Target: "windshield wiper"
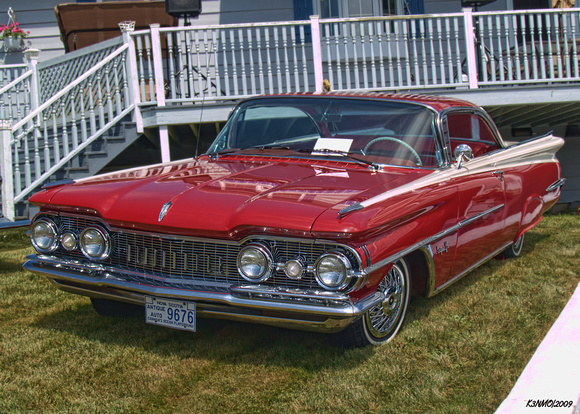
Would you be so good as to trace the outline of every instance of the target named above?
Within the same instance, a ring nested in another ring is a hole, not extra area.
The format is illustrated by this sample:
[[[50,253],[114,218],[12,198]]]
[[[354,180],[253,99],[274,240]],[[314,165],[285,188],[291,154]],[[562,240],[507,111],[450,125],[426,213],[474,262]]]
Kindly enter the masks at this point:
[[[381,165],[373,162],[356,157],[345,151],[323,148],[321,149],[297,149],[292,151],[304,153],[305,152],[311,153],[311,155],[337,155],[367,166],[376,171],[381,170]],[[258,146],[226,149],[219,151],[207,154],[210,158],[215,159],[219,158],[219,156],[254,149],[260,150],[273,149],[277,149],[290,150],[290,147],[281,145],[260,145]]]
[[[225,149],[207,154],[210,158],[215,159],[222,155],[234,153],[253,149],[262,150],[273,149],[277,149],[290,150],[290,146],[276,145],[258,145],[256,146],[245,147],[239,148],[231,148]]]
[[[380,170],[381,168],[380,164],[379,164],[359,158],[352,155],[348,152],[344,151],[325,148],[320,149],[310,150],[297,150],[300,152],[310,152],[314,155],[327,155],[325,154],[334,155],[338,155],[343,157],[357,162],[357,163],[366,165],[370,167],[376,171]]]
[[[280,149],[289,150],[290,148],[291,147],[287,146],[276,144],[272,144],[268,145],[261,145],[246,147],[240,149],[240,150],[257,149],[261,150],[272,149]]]

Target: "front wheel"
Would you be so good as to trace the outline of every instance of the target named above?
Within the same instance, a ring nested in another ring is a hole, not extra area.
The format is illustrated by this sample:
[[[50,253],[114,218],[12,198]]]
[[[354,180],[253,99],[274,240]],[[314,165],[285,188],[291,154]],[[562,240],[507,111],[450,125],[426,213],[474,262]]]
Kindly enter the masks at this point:
[[[410,277],[406,262],[402,259],[395,263],[378,286],[378,291],[382,292],[385,296],[382,302],[369,309],[364,315],[343,331],[337,334],[339,343],[346,346],[380,345],[389,342],[397,333],[402,326],[410,299]]]

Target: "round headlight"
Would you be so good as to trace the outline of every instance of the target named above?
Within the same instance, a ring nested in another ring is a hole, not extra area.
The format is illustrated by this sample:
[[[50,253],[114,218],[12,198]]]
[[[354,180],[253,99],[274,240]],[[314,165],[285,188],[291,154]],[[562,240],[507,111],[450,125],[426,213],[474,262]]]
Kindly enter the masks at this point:
[[[245,279],[252,282],[261,282],[267,280],[271,275],[271,271],[273,267],[273,263],[272,256],[267,247],[259,243],[251,243],[241,249],[237,259],[238,270],[241,276]]]
[[[336,253],[326,253],[319,257],[315,264],[315,276],[317,281],[323,288],[331,290],[337,290],[347,285],[350,280],[351,264],[347,257],[340,253],[334,252]]]
[[[56,224],[51,219],[42,218],[32,224],[30,231],[31,241],[36,250],[42,253],[46,253],[54,251],[58,246],[58,232]]]
[[[61,235],[60,238],[61,245],[68,251],[71,251],[75,249],[77,245],[77,239],[75,235],[72,233],[68,232]]]
[[[300,259],[294,259],[287,261],[284,265],[284,271],[287,277],[294,279],[300,279],[304,273],[305,267]]]
[[[80,234],[80,247],[83,254],[88,258],[94,260],[102,260],[107,258],[110,252],[111,246],[108,234],[102,229],[98,227],[88,227]]]

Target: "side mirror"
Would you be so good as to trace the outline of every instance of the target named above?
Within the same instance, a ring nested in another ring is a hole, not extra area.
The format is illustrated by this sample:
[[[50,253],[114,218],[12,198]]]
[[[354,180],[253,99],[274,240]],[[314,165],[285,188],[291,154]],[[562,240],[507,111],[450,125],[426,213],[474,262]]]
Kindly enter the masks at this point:
[[[461,166],[462,162],[467,161],[473,159],[473,153],[472,149],[469,145],[465,144],[460,144],[455,148],[454,153],[454,158],[457,164],[457,169],[461,168]]]

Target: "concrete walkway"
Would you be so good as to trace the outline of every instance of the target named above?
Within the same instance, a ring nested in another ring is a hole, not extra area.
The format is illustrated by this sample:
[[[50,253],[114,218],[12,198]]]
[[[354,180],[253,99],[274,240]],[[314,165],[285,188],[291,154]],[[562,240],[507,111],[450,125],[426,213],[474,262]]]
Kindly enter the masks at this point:
[[[495,414],[506,414],[521,413],[580,414],[580,283],[568,303],[544,339],[527,365],[510,393],[497,410]]]

